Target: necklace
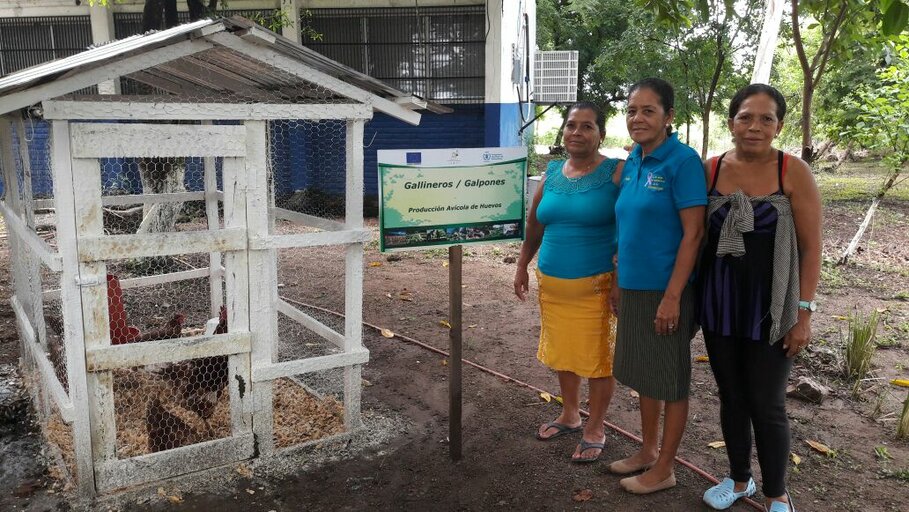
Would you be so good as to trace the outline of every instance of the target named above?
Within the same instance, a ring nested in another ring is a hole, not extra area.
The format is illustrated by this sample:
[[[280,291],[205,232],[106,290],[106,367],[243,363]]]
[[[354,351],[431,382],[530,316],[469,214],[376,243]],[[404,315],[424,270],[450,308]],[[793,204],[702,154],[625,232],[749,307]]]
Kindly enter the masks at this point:
[[[571,164],[575,170],[581,170],[582,174],[576,177],[572,177],[564,176],[567,180],[572,182],[576,182],[590,174],[591,170],[596,166],[597,162],[593,161],[584,167],[580,167],[574,164]]]

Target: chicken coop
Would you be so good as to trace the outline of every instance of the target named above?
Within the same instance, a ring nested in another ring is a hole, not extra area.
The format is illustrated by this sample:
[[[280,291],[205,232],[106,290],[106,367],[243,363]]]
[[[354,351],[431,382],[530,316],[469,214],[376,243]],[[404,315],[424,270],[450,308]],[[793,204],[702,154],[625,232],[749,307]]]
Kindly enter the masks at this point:
[[[101,493],[254,458],[279,455],[316,441],[344,436],[360,427],[361,365],[369,360],[361,339],[363,248],[373,235],[363,224],[363,128],[376,110],[416,125],[424,103],[241,18],[201,21],[108,43],[0,79],[0,163],[5,191],[0,207],[8,230],[14,310],[21,341],[21,364],[49,445],[60,461],[58,470],[86,493]]]

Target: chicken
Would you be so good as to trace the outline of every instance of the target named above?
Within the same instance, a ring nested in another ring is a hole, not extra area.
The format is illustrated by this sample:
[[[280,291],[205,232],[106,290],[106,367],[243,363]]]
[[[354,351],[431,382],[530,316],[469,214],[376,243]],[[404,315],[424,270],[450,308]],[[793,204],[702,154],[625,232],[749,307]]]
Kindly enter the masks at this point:
[[[202,436],[190,426],[178,417],[172,414],[165,409],[157,397],[152,397],[148,403],[146,413],[146,423],[148,434],[148,449],[152,453],[197,443],[202,440]]]
[[[176,387],[181,406],[197,414],[207,425],[228,383],[229,375],[227,355],[206,357],[169,365],[160,371],[161,376],[172,383]],[[219,322],[213,334],[222,334],[227,332],[227,311],[223,305],[219,314]]]
[[[149,331],[140,335],[137,339],[126,342],[143,342],[181,337],[183,325],[185,319],[185,315],[181,313],[175,313],[173,317],[161,327]]]

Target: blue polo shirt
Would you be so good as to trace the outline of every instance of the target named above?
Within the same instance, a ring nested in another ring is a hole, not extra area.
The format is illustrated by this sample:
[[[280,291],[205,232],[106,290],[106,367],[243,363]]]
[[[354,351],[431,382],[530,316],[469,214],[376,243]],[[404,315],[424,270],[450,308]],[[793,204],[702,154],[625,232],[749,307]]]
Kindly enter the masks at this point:
[[[616,203],[616,212],[618,237],[619,285],[623,289],[642,290],[665,290],[670,278],[683,232],[679,210],[708,204],[703,164],[697,152],[679,141],[676,134],[672,134],[654,151],[642,159],[640,146],[636,146],[626,161],[622,174],[620,195]]]

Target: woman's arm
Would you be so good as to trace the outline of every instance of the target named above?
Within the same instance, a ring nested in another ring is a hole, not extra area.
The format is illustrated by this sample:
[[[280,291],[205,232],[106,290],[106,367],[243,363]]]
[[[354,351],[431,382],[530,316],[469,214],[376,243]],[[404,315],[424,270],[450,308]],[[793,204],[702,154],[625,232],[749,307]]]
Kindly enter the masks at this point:
[[[790,156],[788,172],[783,187],[791,202],[796,233],[799,256],[799,272],[800,300],[814,300],[820,276],[821,263],[822,211],[820,195],[808,165],[800,159]],[[793,357],[810,342],[811,332],[811,312],[799,308],[797,324],[785,335],[783,345],[788,357]]]
[[[544,177],[535,191],[525,227],[525,238],[522,244],[514,280],[514,291],[517,297],[523,302],[526,298],[526,292],[528,291],[529,279],[527,268],[529,264],[537,252],[541,244],[544,231],[544,227],[538,220],[536,214],[537,209],[542,197],[546,177]]]
[[[662,300],[658,308],[654,323],[657,334],[670,334],[679,326],[680,306],[681,296],[694,268],[704,233],[704,224],[705,206],[693,206],[679,211],[683,232],[683,236],[678,249],[673,270]]]

